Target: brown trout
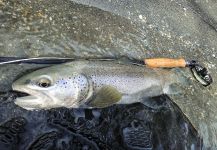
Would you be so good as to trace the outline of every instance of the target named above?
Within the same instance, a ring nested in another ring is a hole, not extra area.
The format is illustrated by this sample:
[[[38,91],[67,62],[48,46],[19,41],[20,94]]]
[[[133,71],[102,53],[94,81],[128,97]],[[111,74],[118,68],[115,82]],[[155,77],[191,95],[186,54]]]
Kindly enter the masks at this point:
[[[47,109],[60,107],[75,108],[101,108],[113,105],[114,104],[126,104],[138,102],[145,103],[144,97],[151,97],[163,94],[168,94],[171,92],[170,85],[178,81],[176,76],[168,69],[152,69],[141,66],[119,63],[115,61],[93,61],[82,60],[78,61],[71,61],[73,62],[53,66],[37,70],[20,78],[13,83],[12,88],[17,91],[23,92],[29,94],[29,96],[19,97],[15,100],[15,104],[28,110],[37,109]]]

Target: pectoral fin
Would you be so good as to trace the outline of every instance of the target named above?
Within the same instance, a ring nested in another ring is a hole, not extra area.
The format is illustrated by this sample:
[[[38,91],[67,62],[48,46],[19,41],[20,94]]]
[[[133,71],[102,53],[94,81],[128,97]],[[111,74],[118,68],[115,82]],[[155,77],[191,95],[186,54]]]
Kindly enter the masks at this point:
[[[93,98],[88,104],[89,106],[99,108],[107,107],[112,105],[113,104],[117,103],[121,99],[122,95],[117,89],[111,86],[105,86],[101,88]]]

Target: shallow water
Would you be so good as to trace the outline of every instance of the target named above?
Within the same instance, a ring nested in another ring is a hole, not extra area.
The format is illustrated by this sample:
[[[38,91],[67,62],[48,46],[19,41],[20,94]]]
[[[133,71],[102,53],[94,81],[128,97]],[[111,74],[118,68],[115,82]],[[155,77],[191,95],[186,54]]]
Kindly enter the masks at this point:
[[[86,0],[78,1],[80,4],[70,1],[63,1],[59,0],[55,1],[12,1],[0,0],[0,56],[28,56],[32,57],[45,56],[63,56],[79,58],[95,57],[117,57],[122,55],[139,59],[150,57],[183,57],[187,59],[196,59],[203,63],[209,70],[212,74],[214,82],[210,87],[203,87],[195,80],[187,69],[177,69],[187,83],[182,87],[179,86],[181,93],[178,95],[170,95],[171,99],[177,104],[193,125],[198,131],[203,140],[203,148],[217,149],[217,119],[216,114],[217,108],[216,93],[217,85],[215,84],[216,74],[217,24],[217,19],[215,15],[217,10],[217,4],[213,1],[180,1],[176,0],[170,1],[124,1],[116,0],[110,1]],[[83,122],[84,129],[80,132],[74,127],[79,125],[74,123],[71,127],[63,127],[65,132],[70,134],[64,137],[53,131],[57,126],[51,128],[49,123],[46,118],[50,118],[47,111],[37,112],[29,112],[17,107],[13,103],[13,93],[9,93],[1,96],[2,105],[0,119],[4,128],[5,122],[19,116],[24,117],[27,121],[26,125],[21,125],[26,131],[16,135],[20,137],[10,141],[17,142],[20,148],[36,145],[38,140],[40,143],[40,135],[46,134],[41,138],[48,139],[48,148],[56,139],[68,139],[70,142],[70,136],[80,138],[88,128],[86,117]],[[153,138],[151,144],[148,141],[149,148],[162,148],[166,149],[178,142],[187,140],[187,146],[195,142],[188,140],[189,136],[183,138],[181,131],[176,131],[176,126],[183,124],[174,120],[170,120],[174,126],[166,122],[160,122],[150,121],[160,128],[166,128],[164,132],[159,131],[154,125],[149,125],[153,130],[147,128],[143,134]],[[130,129],[124,129],[133,121],[126,119],[126,122],[122,122],[109,126],[109,130],[104,131],[97,133],[106,138],[98,142],[92,143],[93,147],[97,143],[99,148],[100,142],[109,147],[115,138],[120,140],[115,146],[125,145],[121,148],[137,149],[127,145],[131,138],[124,136],[121,132],[130,133]],[[27,70],[40,67],[36,65],[7,65],[0,67],[1,74],[0,79],[0,91],[7,91],[11,89],[11,83],[21,74]],[[119,117],[123,116],[118,114],[121,108],[117,106],[100,111],[106,111],[102,118],[108,117],[107,119],[111,120],[115,118],[109,116],[115,114]],[[156,129],[157,135],[166,136],[170,133],[177,133],[177,137],[170,137],[166,139],[167,143],[155,142],[163,139],[149,133]],[[149,117],[153,119],[152,112],[146,108],[142,108],[140,113],[147,113],[142,120],[143,124]],[[110,130],[117,130],[121,130],[114,138]],[[90,130],[89,136],[94,135],[95,130]],[[62,113],[71,111],[62,108]],[[140,126],[139,129],[133,129],[133,133],[140,130]],[[172,115],[179,116],[178,111]],[[26,144],[27,134],[30,138]],[[73,117],[78,114],[66,115]],[[131,118],[137,118],[134,113]],[[90,142],[99,140],[93,138]],[[153,114],[162,113],[160,110]],[[134,105],[128,106],[137,109]],[[36,130],[30,131],[33,126]],[[167,111],[172,111],[168,106]],[[89,143],[85,139],[83,143]],[[180,148],[176,144],[174,148]],[[193,140],[198,136],[193,136]],[[186,143],[181,143],[183,147]],[[116,110],[116,113],[110,110]]]

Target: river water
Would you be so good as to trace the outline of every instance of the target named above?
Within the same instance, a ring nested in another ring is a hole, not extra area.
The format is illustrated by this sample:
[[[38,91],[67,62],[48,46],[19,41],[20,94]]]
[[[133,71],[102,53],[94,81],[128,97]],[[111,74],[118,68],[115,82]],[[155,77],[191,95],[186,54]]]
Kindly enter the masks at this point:
[[[217,2],[208,0],[204,1],[169,0],[149,1],[139,0],[135,1],[125,0],[84,0],[48,1],[37,0],[33,1],[29,0],[18,1],[10,0],[0,0],[0,56],[15,56],[26,57],[55,56],[79,58],[97,58],[125,56],[139,59],[151,57],[182,57],[188,59],[196,59],[208,68],[213,77],[214,83],[208,87],[204,87],[195,80],[188,69],[177,69],[186,82],[185,86],[179,88],[181,93],[177,95],[163,96],[156,98],[165,100],[166,105],[163,110],[151,110],[139,104],[126,106],[116,106],[101,110],[68,110],[63,108],[47,111],[29,112],[12,104],[16,93],[10,92],[12,83],[20,74],[33,69],[41,67],[37,65],[10,65],[0,66],[0,91],[2,91],[0,109],[1,113],[0,118],[2,131],[0,137],[2,143],[6,148],[12,145],[21,149],[34,149],[57,147],[74,145],[86,149],[161,149],[197,148],[199,147],[217,149],[217,86],[215,82],[217,77],[216,73],[217,25]],[[15,129],[10,129],[13,124],[20,126]],[[9,136],[15,131],[13,138]],[[44,143],[44,147],[40,147],[40,143]],[[65,132],[64,136],[58,132]],[[128,116],[119,115],[124,113]],[[176,105],[170,103],[174,101]]]

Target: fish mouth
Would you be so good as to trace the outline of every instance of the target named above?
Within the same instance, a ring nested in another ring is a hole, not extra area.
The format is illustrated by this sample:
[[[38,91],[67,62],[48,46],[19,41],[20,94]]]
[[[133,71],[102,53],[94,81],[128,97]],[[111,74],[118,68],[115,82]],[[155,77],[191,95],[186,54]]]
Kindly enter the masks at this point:
[[[14,102],[17,105],[27,110],[29,110],[38,109],[42,107],[42,99],[31,94],[28,93],[30,92],[28,92],[23,88],[19,86],[13,85],[12,86],[13,91],[14,91],[18,92],[17,96]]]
[[[17,97],[14,102],[15,104],[27,110],[31,110],[39,108],[41,108],[41,106],[40,99],[37,97],[30,95],[22,97]]]

